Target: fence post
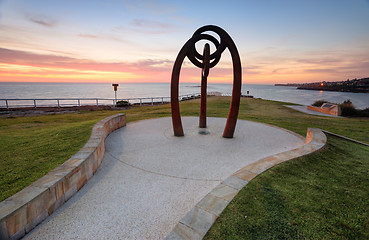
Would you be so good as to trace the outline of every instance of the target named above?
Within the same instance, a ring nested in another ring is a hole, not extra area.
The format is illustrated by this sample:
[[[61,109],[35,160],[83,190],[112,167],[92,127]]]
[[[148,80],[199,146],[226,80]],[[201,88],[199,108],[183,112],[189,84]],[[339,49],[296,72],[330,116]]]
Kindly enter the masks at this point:
[[[34,108],[37,108],[36,103],[36,99],[32,100],[34,101]]]
[[[5,100],[6,104],[6,108],[8,109],[9,108],[8,104],[8,100]]]
[[[58,108],[60,108],[60,103],[58,98],[57,101]]]
[[[78,105],[80,108],[80,99],[78,99]]]
[[[96,106],[98,106],[98,99],[96,99]]]

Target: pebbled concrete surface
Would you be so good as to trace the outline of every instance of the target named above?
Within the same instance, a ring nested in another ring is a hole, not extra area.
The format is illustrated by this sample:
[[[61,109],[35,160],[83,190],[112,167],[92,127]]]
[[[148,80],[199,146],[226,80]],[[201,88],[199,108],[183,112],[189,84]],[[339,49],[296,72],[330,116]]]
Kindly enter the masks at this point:
[[[132,123],[114,132],[105,141],[106,153],[102,164],[93,178],[74,196],[63,206],[39,226],[27,235],[23,239],[163,239],[186,214],[208,193],[222,181],[241,168],[262,158],[278,153],[294,149],[304,145],[304,139],[281,129],[263,124],[242,120],[238,120],[234,139],[226,139],[221,137],[227,119],[217,118],[208,118],[208,127],[205,131],[207,135],[199,134],[198,117],[183,117],[185,137],[174,137],[172,131],[171,118],[165,118],[146,120]]]

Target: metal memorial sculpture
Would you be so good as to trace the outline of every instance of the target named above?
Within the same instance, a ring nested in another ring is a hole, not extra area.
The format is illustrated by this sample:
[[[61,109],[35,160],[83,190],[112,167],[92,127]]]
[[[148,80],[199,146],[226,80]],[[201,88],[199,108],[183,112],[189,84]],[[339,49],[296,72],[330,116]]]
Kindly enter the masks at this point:
[[[179,52],[173,67],[171,81],[171,107],[173,128],[175,136],[184,136],[179,106],[179,77],[182,64],[186,56],[196,66],[202,69],[200,108],[199,128],[206,128],[206,108],[207,86],[207,78],[210,68],[213,68],[220,61],[221,55],[226,48],[228,48],[232,57],[233,67],[233,85],[232,96],[229,113],[223,135],[224,138],[233,138],[234,132],[236,125],[239,109],[241,93],[242,78],[240,58],[235,44],[229,35],[222,28],[212,25],[208,25],[198,29],[188,41],[187,41]],[[210,54],[210,47],[209,43],[205,43],[202,56],[196,49],[195,44],[201,40],[206,40],[211,42],[215,45],[216,49],[214,53]],[[220,43],[214,36],[204,33],[209,31],[217,34],[220,39]]]

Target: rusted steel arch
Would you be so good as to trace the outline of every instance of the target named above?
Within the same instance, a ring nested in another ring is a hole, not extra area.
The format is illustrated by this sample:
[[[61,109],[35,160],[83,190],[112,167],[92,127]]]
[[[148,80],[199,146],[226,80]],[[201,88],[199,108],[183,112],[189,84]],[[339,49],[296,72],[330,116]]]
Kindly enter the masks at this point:
[[[215,66],[220,61],[221,55],[226,48],[228,48],[232,57],[233,67],[233,85],[232,96],[229,113],[227,119],[226,125],[222,136],[226,138],[231,138],[233,137],[238,115],[241,94],[242,76],[242,72],[240,58],[235,44],[229,35],[222,28],[212,25],[208,25],[198,29],[188,41],[187,41],[179,52],[173,67],[171,79],[171,105],[173,129],[175,136],[184,136],[183,126],[181,120],[179,104],[179,77],[182,64],[186,56],[187,56],[192,63],[198,67],[203,69],[203,73],[208,70],[204,66],[204,62],[211,68]],[[194,45],[201,40],[207,40],[212,42],[216,47],[216,51],[213,53],[204,61],[204,56],[198,53]],[[203,33],[208,31],[216,32],[220,38],[220,43],[215,37]]]

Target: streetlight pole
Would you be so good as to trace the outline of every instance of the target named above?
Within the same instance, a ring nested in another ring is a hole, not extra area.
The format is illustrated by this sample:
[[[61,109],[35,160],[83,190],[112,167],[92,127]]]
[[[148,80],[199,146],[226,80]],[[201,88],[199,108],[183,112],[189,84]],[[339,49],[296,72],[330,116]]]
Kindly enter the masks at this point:
[[[117,103],[117,86],[118,88],[119,84],[112,84],[113,88],[114,86],[115,98],[115,107]]]

